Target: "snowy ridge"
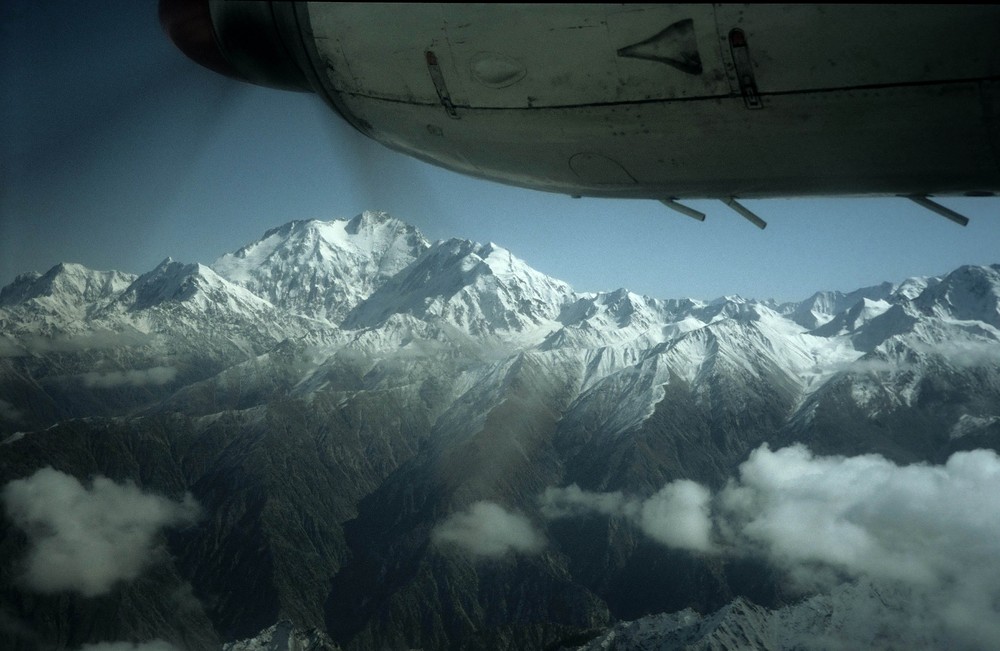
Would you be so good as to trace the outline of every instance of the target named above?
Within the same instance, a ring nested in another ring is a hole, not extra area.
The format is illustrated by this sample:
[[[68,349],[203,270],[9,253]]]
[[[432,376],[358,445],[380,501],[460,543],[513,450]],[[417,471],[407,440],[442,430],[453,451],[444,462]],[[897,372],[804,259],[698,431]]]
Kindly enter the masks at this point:
[[[286,310],[338,323],[350,310],[393,276],[411,263],[429,245],[417,229],[383,213],[366,212],[348,221],[296,221],[268,231],[261,240],[220,258],[211,266],[219,275],[253,292]]]
[[[95,272],[76,265],[59,265],[44,275],[24,274],[0,293],[0,353],[10,355],[53,349],[52,338],[95,333],[136,333],[160,337],[143,341],[142,369],[172,365],[171,356],[207,349],[224,367],[257,358],[285,341],[299,341],[314,351],[296,383],[299,393],[330,385],[323,361],[349,351],[372,367],[381,359],[402,359],[441,354],[465,366],[448,392],[450,402],[491,376],[490,366],[522,353],[535,352],[561,384],[575,391],[565,416],[597,423],[609,436],[629,432],[651,416],[670,382],[681,382],[707,401],[709,388],[772,385],[807,412],[812,395],[846,378],[857,403],[865,408],[915,399],[922,366],[950,359],[959,366],[993,359],[1000,345],[1000,266],[961,268],[941,278],[918,278],[846,292],[821,292],[800,303],[777,306],[739,297],[725,297],[712,301],[655,299],[623,290],[585,295],[535,270],[501,246],[453,239],[429,245],[417,229],[383,213],[366,212],[348,221],[296,221],[268,231],[262,239],[216,261],[213,267],[167,260],[140,278],[114,272]],[[124,373],[140,359],[131,352],[108,367]],[[134,351],[135,337],[128,335],[101,345]],[[998,412],[968,414],[977,419],[1000,417]],[[889,363],[898,368],[887,377]]]
[[[0,309],[7,308],[30,319],[44,320],[56,327],[82,321],[111,302],[135,280],[135,276],[115,271],[95,271],[78,264],[60,263],[44,274],[30,273],[19,275],[14,282],[0,290]]]
[[[123,292],[116,302],[130,311],[137,311],[171,303],[184,304],[191,309],[202,311],[213,309],[257,313],[273,309],[269,302],[221,277],[210,268],[200,264],[183,264],[168,258],[152,271],[139,277]]]
[[[772,610],[761,607],[740,597],[715,612],[703,616],[689,609],[674,613],[654,615],[616,625],[578,649],[582,651],[609,651],[613,649],[632,649],[646,651],[705,651],[719,649],[754,649],[762,651],[783,651],[795,649],[838,649],[939,648],[946,637],[943,632],[919,618],[930,613],[908,612],[914,607],[906,590],[896,586],[874,584],[867,579],[838,586],[828,593],[814,596],[795,604]],[[903,624],[912,618],[912,625]]]
[[[863,298],[849,308],[832,317],[828,322],[814,330],[814,334],[824,337],[830,337],[853,332],[866,324],[873,319],[883,314],[891,308],[890,304],[885,300],[874,300],[867,298]]]
[[[782,311],[788,315],[792,320],[806,328],[812,329],[824,325],[838,315],[864,299],[875,301],[886,300],[895,292],[899,290],[909,293],[914,291],[919,280],[914,279],[898,287],[888,282],[873,286],[860,289],[847,293],[836,291],[822,291],[799,303],[787,304],[782,307]]]
[[[480,337],[498,334],[530,334],[541,328],[552,328],[563,306],[573,294],[569,286],[532,269],[505,249],[493,244],[482,245],[453,239],[435,244],[409,266],[376,291],[348,315],[344,322],[345,327],[353,329],[380,327],[392,314],[409,314],[421,320],[448,322],[467,334]]]
[[[1000,328],[1000,264],[982,267],[963,266],[943,278],[941,282],[920,293],[914,300],[917,307],[926,314],[930,314],[943,319],[981,321]]]
[[[703,327],[705,323],[696,319],[688,321],[677,318],[678,313],[686,313],[667,302],[635,294],[623,288],[609,293],[582,296],[564,308],[559,317],[562,327],[547,337],[541,346],[548,349],[563,348],[598,348],[602,346],[626,344],[641,347],[649,347],[688,330]],[[690,302],[692,307],[698,303]]]
[[[335,651],[340,648],[324,633],[316,629],[298,629],[290,620],[281,620],[252,638],[226,643],[222,646],[222,651]]]

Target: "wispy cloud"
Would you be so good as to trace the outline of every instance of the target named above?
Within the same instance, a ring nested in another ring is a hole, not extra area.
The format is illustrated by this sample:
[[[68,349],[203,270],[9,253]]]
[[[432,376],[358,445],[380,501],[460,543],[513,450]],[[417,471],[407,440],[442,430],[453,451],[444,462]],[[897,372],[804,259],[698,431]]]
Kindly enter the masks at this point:
[[[80,376],[85,386],[93,388],[109,388],[121,386],[131,386],[162,385],[170,382],[177,376],[177,371],[174,367],[158,366],[145,369],[138,369],[122,371],[96,372],[88,372]]]
[[[634,498],[628,498],[620,491],[599,493],[583,490],[576,483],[562,488],[548,487],[539,498],[539,504],[543,515],[547,518],[552,519],[582,515],[591,512],[595,512],[607,515],[620,515],[637,516],[641,508],[641,501]]]
[[[497,557],[512,553],[532,554],[540,552],[545,547],[545,539],[525,516],[508,511],[498,504],[486,501],[473,503],[466,511],[455,513],[434,528],[431,535],[433,542],[438,545],[453,544],[476,556]]]
[[[938,354],[954,365],[960,367],[972,367],[993,366],[1000,363],[1000,341],[986,339],[974,341],[964,340],[939,342],[932,346],[926,345],[916,348],[926,354]],[[992,334],[991,339],[996,336]]]
[[[49,337],[41,336],[25,336],[20,339],[21,344],[33,352],[72,352],[87,350],[107,349],[125,347],[139,347],[147,344],[152,340],[152,336],[135,330],[129,330],[115,331],[99,329],[87,332],[74,334],[61,334]]]
[[[131,329],[116,331],[98,329],[93,331],[71,334],[58,334],[47,336],[35,334],[27,334],[16,336],[0,336],[0,357],[22,357],[37,353],[45,353],[56,352],[63,353],[120,348],[135,348],[147,345],[153,341],[154,336]]]
[[[24,563],[23,581],[27,588],[44,593],[76,591],[86,596],[106,594],[117,581],[134,579],[163,552],[155,546],[156,535],[164,527],[191,523],[198,517],[199,509],[190,494],[180,503],[144,492],[131,483],[119,484],[98,475],[87,488],[74,477],[50,468],[43,468],[29,477],[8,483],[0,494],[8,515],[14,523],[28,534],[32,546]]]
[[[693,481],[679,480],[668,484],[655,494],[646,499],[627,497],[620,492],[600,493],[582,490],[575,484],[562,488],[549,487],[538,499],[543,516],[551,519],[576,516],[589,512],[629,518],[636,523],[645,534],[668,547],[710,553],[714,548],[711,538],[712,524],[710,514],[711,494],[709,490]]]

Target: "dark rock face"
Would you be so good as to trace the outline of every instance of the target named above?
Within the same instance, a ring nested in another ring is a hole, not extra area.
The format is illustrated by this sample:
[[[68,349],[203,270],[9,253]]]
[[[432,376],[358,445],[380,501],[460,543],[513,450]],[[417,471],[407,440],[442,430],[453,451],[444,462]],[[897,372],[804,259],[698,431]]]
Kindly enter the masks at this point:
[[[964,268],[945,278],[814,297],[800,304],[771,306],[741,299],[658,301],[626,292],[580,296],[497,247],[452,241],[430,246],[415,230],[385,215],[365,215],[346,223],[290,223],[210,268],[167,262],[139,279],[64,265],[42,276],[24,275],[0,294],[0,489],[48,467],[80,481],[83,494],[93,494],[95,477],[172,501],[191,495],[201,508],[196,521],[153,528],[144,569],[92,597],[71,588],[45,592],[32,583],[26,562],[58,522],[31,531],[7,511],[0,523],[0,642],[8,649],[76,649],[87,643],[159,640],[180,649],[217,649],[222,643],[314,645],[303,648],[541,649],[582,644],[615,622],[663,612],[718,612],[722,635],[748,617],[764,632],[771,612],[794,599],[779,571],[753,556],[728,556],[667,547],[643,533],[633,505],[551,520],[539,501],[546,488],[572,486],[634,505],[676,480],[691,480],[718,492],[754,449],[802,443],[821,455],[880,454],[896,463],[942,463],[955,451],[1000,445],[1000,340],[996,330],[1000,267]],[[444,522],[461,521],[456,545],[437,536]],[[687,631],[698,623],[689,617],[669,624]]]

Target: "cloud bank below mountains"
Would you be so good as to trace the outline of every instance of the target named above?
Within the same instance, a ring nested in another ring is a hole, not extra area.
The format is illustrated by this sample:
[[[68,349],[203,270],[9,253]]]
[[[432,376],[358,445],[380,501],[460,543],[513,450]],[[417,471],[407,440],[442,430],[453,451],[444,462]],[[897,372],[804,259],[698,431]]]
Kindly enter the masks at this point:
[[[548,518],[571,517],[591,512],[631,519],[649,537],[669,547],[705,553],[761,557],[785,572],[792,585],[804,591],[828,589],[848,576],[903,586],[914,596],[910,616],[944,631],[961,646],[1000,647],[1000,526],[1000,457],[990,449],[955,453],[942,467],[923,464],[900,466],[878,455],[821,457],[798,445],[772,451],[764,444],[740,466],[739,475],[713,496],[707,488],[686,480],[672,482],[647,500],[612,493],[592,493],[575,486],[547,489],[539,498],[542,514]]]
[[[165,527],[194,523],[201,510],[190,495],[178,502],[144,492],[132,483],[120,484],[101,476],[94,478],[90,486],[84,486],[74,477],[50,468],[42,468],[29,477],[9,482],[0,493],[0,497],[11,521],[28,534],[30,549],[24,561],[22,580],[27,588],[42,593],[74,591],[90,597],[108,593],[116,582],[134,579],[164,552],[155,545],[158,532]]]
[[[794,583],[806,589],[821,588],[831,581],[829,570],[909,586],[937,607],[921,615],[932,617],[964,644],[989,647],[1000,644],[1000,521],[1000,459],[991,449],[955,453],[942,467],[922,464],[899,466],[876,454],[853,457],[817,457],[801,445],[772,451],[765,446],[755,451],[741,467],[739,480],[731,482],[718,496],[717,528],[726,545],[737,552],[759,554],[785,570]]]

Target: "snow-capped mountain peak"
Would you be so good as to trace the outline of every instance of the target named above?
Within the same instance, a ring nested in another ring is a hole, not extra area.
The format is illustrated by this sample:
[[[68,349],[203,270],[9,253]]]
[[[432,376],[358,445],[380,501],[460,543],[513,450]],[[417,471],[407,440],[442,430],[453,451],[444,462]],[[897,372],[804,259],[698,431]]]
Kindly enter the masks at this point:
[[[356,305],[415,259],[429,244],[417,229],[385,213],[365,212],[348,221],[294,221],[266,232],[262,239],[218,259],[211,267],[221,276],[292,312],[325,319],[337,323]]]
[[[981,320],[994,326],[1000,328],[1000,264],[989,266],[963,266],[944,276],[940,282],[930,287],[915,299],[915,303],[923,312],[949,318],[963,320]]]
[[[880,284],[855,290],[847,293],[836,291],[819,291],[804,301],[785,305],[782,311],[786,312],[793,321],[809,329],[813,329],[826,324],[839,314],[855,305],[862,299],[881,300],[888,300],[898,288],[891,283],[885,282]],[[899,286],[915,296],[927,283],[921,283],[916,279],[910,279]]]
[[[34,312],[69,322],[80,320],[110,302],[136,279],[134,275],[113,271],[96,271],[75,263],[60,263],[44,274],[32,273],[20,274],[14,282],[0,290],[0,307],[27,309]]]
[[[343,323],[348,328],[373,327],[385,322],[392,314],[410,314],[422,319],[443,320],[470,334],[477,335],[491,335],[506,332],[525,332],[554,322],[565,304],[574,296],[570,287],[533,269],[504,248],[492,243],[484,245],[465,240],[452,239],[433,244],[422,256],[380,288],[354,310]]]
[[[250,292],[222,278],[209,267],[198,263],[186,264],[167,258],[153,270],[137,278],[122,294],[118,301],[132,311],[142,310],[168,303],[193,302],[201,307],[242,304],[257,309],[270,307],[267,302]]]
[[[888,311],[892,306],[887,300],[875,300],[863,297],[851,307],[839,313],[823,325],[815,329],[813,333],[819,336],[829,337],[852,332]]]
[[[65,262],[56,265],[44,274],[30,273],[20,274],[12,284],[0,290],[0,305],[14,305],[34,298],[62,296],[74,298],[81,301],[91,302],[103,300],[113,296],[131,282],[136,276],[115,271],[96,271],[79,264]]]
[[[289,620],[282,620],[263,630],[254,637],[224,644],[222,651],[336,651],[340,648],[324,633],[316,629],[305,629],[297,627]]]

